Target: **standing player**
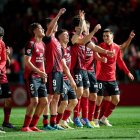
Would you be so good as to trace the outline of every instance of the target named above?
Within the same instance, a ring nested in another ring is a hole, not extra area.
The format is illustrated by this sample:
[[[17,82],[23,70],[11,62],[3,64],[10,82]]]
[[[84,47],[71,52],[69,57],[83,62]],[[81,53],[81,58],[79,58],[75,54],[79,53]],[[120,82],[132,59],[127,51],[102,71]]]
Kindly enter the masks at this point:
[[[57,37],[62,47],[62,51],[64,56],[64,59],[62,60],[64,72],[64,77],[63,75],[64,81],[64,91],[62,95],[61,96],[60,104],[58,110],[57,120],[57,124],[59,124],[59,120],[61,126],[66,129],[72,129],[74,128],[70,127],[66,121],[71,114],[71,113],[78,102],[76,96],[75,92],[76,88],[76,84],[73,78],[70,73],[69,68],[70,70],[71,61],[70,48],[71,47],[67,45],[69,41],[69,35],[67,30],[62,29],[56,32],[56,39]],[[62,119],[60,122],[61,117]]]
[[[29,29],[31,34],[33,38],[30,40],[25,49],[25,53],[24,60],[25,66],[24,75],[25,83],[27,90],[27,91],[31,98],[30,97],[30,102],[26,110],[26,113],[24,123],[22,128],[21,131],[26,132],[37,131],[41,131],[36,126],[38,122],[39,118],[43,111],[48,101],[47,98],[47,92],[46,85],[45,85],[47,81],[47,74],[45,73],[44,58],[45,49],[45,45],[42,41],[42,38],[46,35],[44,34],[44,30],[42,27],[39,23],[32,23]],[[32,115],[33,113],[33,117]]]
[[[83,36],[82,33],[82,32],[86,30],[85,26],[87,27],[88,26],[84,24],[85,22],[85,15],[83,11],[80,11],[79,13],[79,17],[75,17],[73,21],[73,24],[75,28],[75,32],[70,35],[71,54],[72,61],[71,70],[78,88],[77,87],[76,94],[78,99],[78,103],[75,108],[74,111],[74,122],[77,127],[83,127],[83,126],[79,119],[79,114],[80,98],[82,102],[81,110],[82,108],[82,117],[84,121],[84,124],[89,128],[93,128],[90,124],[88,120],[88,105],[89,87],[89,81],[86,69],[85,64],[86,51],[87,47],[93,50],[99,51],[103,53],[111,54],[112,56],[113,52],[107,51],[101,48],[97,47],[90,41],[93,36],[101,27],[99,24],[95,27],[93,31],[87,35]],[[81,98],[82,96],[82,100]]]
[[[109,29],[105,29],[103,33],[103,38],[104,42],[100,44],[101,47],[105,49],[114,51],[115,52],[115,56],[113,57],[109,57],[106,55],[102,55],[101,53],[101,56],[103,56],[107,57],[107,63],[105,64],[101,62],[98,62],[96,67],[98,71],[97,76],[98,84],[98,88],[99,90],[97,98],[96,107],[94,118],[95,124],[98,124],[99,111],[103,97],[106,93],[107,92],[110,97],[111,95],[111,102],[108,107],[106,111],[104,113],[100,121],[107,126],[113,126],[108,122],[107,118],[112,112],[120,101],[120,93],[118,85],[116,79],[116,63],[118,64],[119,68],[123,69],[125,73],[129,76],[129,78],[133,80],[133,76],[127,68],[123,60],[122,61],[122,56],[120,48],[120,46],[113,42],[113,32]]]
[[[55,37],[55,32],[57,31],[58,25],[57,23],[60,17],[60,16],[64,14],[66,10],[65,8],[61,8],[55,18],[51,19],[46,19],[46,23],[45,26],[47,27],[46,36],[44,39],[44,41],[46,45],[46,55],[45,53],[46,61],[46,72],[48,75],[48,80],[47,84],[48,92],[48,102],[49,102],[44,111],[43,118],[43,123],[44,127],[43,129],[50,130],[54,129],[63,130],[63,128],[58,125],[56,125],[56,121],[58,104],[60,96],[63,92],[63,71],[62,60],[63,58],[61,46],[59,42]],[[50,122],[50,127],[48,124],[48,117],[49,105],[50,107],[50,115],[51,113]]]
[[[5,98],[4,105],[4,120],[2,126],[5,127],[10,128],[14,128],[14,126],[10,123],[9,122],[11,111],[12,104],[11,93],[7,78],[6,71],[6,64],[8,60],[9,62],[9,58],[7,52],[9,53],[9,49],[8,51],[6,51],[6,47],[4,41],[3,43],[4,30],[1,26],[0,29],[0,98]]]
[[[135,34],[133,30],[132,30],[129,35],[128,39],[121,45],[119,45],[122,52],[122,57],[123,57],[132,40],[135,36]],[[102,117],[105,111],[108,107],[108,105],[109,105],[111,101],[111,97],[109,96],[105,96],[103,100],[101,105],[99,119]]]

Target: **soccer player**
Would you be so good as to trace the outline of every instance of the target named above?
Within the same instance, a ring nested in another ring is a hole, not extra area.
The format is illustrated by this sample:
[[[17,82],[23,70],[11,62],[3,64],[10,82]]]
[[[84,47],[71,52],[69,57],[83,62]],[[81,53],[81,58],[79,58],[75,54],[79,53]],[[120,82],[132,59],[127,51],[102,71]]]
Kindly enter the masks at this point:
[[[64,58],[62,62],[63,63],[64,77],[63,75],[64,81],[64,85],[63,90],[64,88],[63,94],[61,96],[60,104],[58,109],[58,113],[56,121],[57,121],[57,124],[59,124],[64,128],[67,129],[73,129],[73,128],[69,126],[66,120],[70,117],[71,113],[78,102],[75,92],[76,88],[76,84],[73,78],[70,73],[69,68],[70,70],[71,61],[70,48],[71,50],[70,46],[67,45],[69,41],[69,35],[67,30],[62,29],[56,32],[56,37],[59,41],[62,47],[62,51],[64,56]],[[60,123],[59,122],[60,120]]]
[[[71,54],[71,59],[72,63],[71,68],[71,72],[73,75],[78,88],[77,87],[76,94],[78,99],[78,103],[75,108],[74,111],[74,122],[77,127],[81,127],[82,128],[83,126],[79,119],[79,114],[80,98],[82,102],[82,107],[81,105],[82,111],[82,120],[84,120],[84,124],[89,128],[93,128],[93,126],[91,126],[88,120],[88,104],[89,86],[90,86],[88,77],[85,65],[85,56],[87,47],[93,50],[99,51],[103,53],[106,53],[112,56],[113,52],[107,51],[101,48],[97,47],[90,41],[93,36],[101,27],[99,24],[94,28],[94,30],[87,35],[86,36],[82,36],[82,32],[86,30],[87,25],[85,23],[85,15],[84,11],[79,11],[79,17],[74,17],[73,21],[74,29],[75,27],[75,32],[71,33],[70,36]]]
[[[43,115],[43,129],[46,130],[52,130],[54,129],[63,130],[62,126],[56,125],[56,121],[58,105],[59,100],[60,96],[63,92],[63,73],[62,58],[63,60],[62,50],[61,46],[59,42],[55,37],[55,32],[57,31],[58,25],[57,23],[60,17],[65,13],[66,9],[65,8],[61,8],[63,9],[60,9],[57,15],[52,19],[48,18],[45,22],[45,26],[47,27],[46,34],[44,41],[46,45],[46,55],[45,53],[46,61],[46,72],[48,75],[47,90],[48,88],[48,106],[46,106]],[[50,105],[50,115],[51,113],[50,120],[50,126],[47,124],[49,124],[48,119],[49,107]]]
[[[126,50],[129,46],[132,40],[135,36],[135,34],[133,30],[130,32],[128,39],[123,43],[124,44],[119,45],[122,52],[122,57],[123,57],[126,51]],[[102,117],[105,111],[108,107],[108,105],[109,105],[111,101],[111,97],[109,96],[105,96],[101,104],[100,112],[99,119]]]
[[[25,64],[24,75],[25,83],[27,90],[27,92],[30,96],[30,102],[28,106],[27,105],[26,113],[23,126],[21,130],[21,131],[26,132],[38,131],[39,132],[43,130],[38,129],[36,126],[38,122],[39,118],[43,111],[48,101],[47,96],[46,81],[47,83],[47,74],[45,73],[44,58],[45,49],[45,45],[42,40],[42,39],[45,35],[44,30],[40,24],[38,23],[32,23],[29,28],[29,30],[32,36],[32,38],[28,43],[25,48],[24,62]],[[32,115],[33,113],[33,117]]]
[[[106,55],[101,54],[99,55],[107,57],[107,63],[97,62],[97,67],[96,67],[98,72],[97,73],[98,87],[99,91],[97,94],[96,110],[95,111],[94,118],[95,124],[98,124],[99,126],[99,120],[98,120],[101,103],[103,98],[106,93],[107,92],[110,97],[111,95],[111,102],[108,106],[107,110],[104,113],[100,120],[100,122],[107,126],[113,126],[108,122],[107,118],[111,115],[112,112],[116,107],[120,100],[120,93],[118,85],[116,79],[116,63],[118,64],[119,68],[124,70],[124,71],[128,76],[129,78],[133,80],[134,77],[133,76],[127,68],[123,60],[122,61],[122,56],[120,48],[120,46],[113,42],[113,37],[114,39],[113,32],[109,29],[105,29],[103,32],[103,38],[104,42],[99,45],[101,47],[105,49],[114,51],[115,52],[115,56],[111,57],[109,57]]]
[[[10,128],[14,128],[14,126],[10,123],[9,122],[11,111],[12,104],[11,93],[10,88],[9,86],[7,77],[6,72],[6,64],[11,62],[10,61],[8,54],[10,53],[8,48],[6,51],[6,47],[4,41],[3,42],[4,31],[3,27],[0,27],[0,98],[4,98],[5,99],[4,104],[4,120],[2,126],[5,127]]]
[[[95,72],[95,68],[94,63],[95,63],[95,59],[99,61],[101,61],[105,63],[106,63],[107,59],[105,57],[101,58],[98,53],[94,51],[89,48],[87,48],[86,51],[85,68],[86,66],[87,71],[90,84],[89,90],[89,94],[88,97],[89,95],[88,99],[89,97],[88,104],[88,120],[89,120],[91,125],[94,127],[100,127],[96,125],[95,124],[93,120],[94,113],[95,111],[96,103],[98,88],[98,84],[96,78]],[[87,35],[88,33],[89,35],[90,23],[86,21],[87,27],[87,32],[83,32],[83,34]],[[98,41],[96,37],[93,37],[91,41],[95,43],[93,44],[96,44],[97,46],[98,42]]]

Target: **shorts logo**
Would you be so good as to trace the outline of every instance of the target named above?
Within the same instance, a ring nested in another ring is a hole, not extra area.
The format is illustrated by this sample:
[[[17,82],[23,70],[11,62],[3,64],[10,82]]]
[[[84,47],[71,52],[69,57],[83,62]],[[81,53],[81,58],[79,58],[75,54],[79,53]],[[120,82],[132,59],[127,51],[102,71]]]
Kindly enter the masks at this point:
[[[117,86],[115,89],[115,91],[119,91],[119,87]]]

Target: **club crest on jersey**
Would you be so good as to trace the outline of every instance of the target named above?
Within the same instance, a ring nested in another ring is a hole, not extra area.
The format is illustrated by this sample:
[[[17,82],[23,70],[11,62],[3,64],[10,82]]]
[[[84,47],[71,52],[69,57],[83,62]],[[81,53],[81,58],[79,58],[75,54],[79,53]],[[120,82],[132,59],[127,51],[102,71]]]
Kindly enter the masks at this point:
[[[30,54],[31,53],[31,49],[27,49],[27,54]]]
[[[39,49],[36,49],[36,52],[39,52]]]

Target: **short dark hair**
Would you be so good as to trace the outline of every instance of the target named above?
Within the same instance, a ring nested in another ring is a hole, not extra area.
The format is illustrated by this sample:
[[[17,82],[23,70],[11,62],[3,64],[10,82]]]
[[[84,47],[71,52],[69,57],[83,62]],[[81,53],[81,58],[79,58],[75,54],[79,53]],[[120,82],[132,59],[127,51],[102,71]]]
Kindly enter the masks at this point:
[[[111,34],[115,34],[114,33],[110,28],[106,28],[103,30],[103,34],[105,32],[110,32]]]
[[[34,31],[40,24],[35,22],[31,24],[30,23],[29,29],[29,33],[32,35],[30,36],[34,36]]]
[[[80,20],[80,19],[79,15],[77,15],[73,17],[72,23],[74,27],[79,26]]]
[[[4,28],[0,26],[0,37],[4,36]]]
[[[69,32],[65,29],[62,29],[58,30],[55,34],[55,36],[58,40],[59,35],[63,33],[64,32]]]
[[[44,18],[42,21],[42,25],[45,30],[47,30],[47,26],[52,20],[52,18]]]

